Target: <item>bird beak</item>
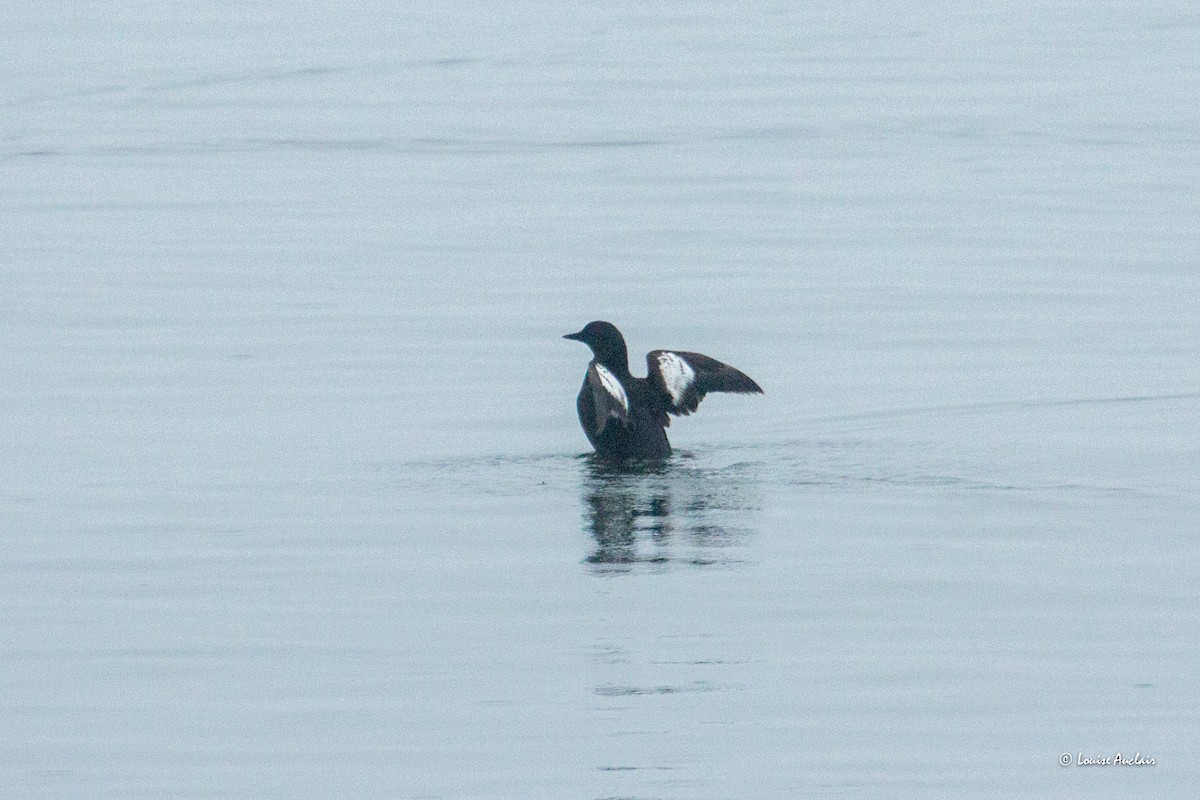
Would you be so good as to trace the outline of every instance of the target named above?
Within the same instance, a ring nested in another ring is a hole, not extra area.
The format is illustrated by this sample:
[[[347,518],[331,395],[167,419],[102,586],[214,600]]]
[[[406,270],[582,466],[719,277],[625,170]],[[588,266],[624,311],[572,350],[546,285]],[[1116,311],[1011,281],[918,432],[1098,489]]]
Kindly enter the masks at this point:
[[[575,333],[564,335],[562,338],[570,340],[582,341],[583,330]]]

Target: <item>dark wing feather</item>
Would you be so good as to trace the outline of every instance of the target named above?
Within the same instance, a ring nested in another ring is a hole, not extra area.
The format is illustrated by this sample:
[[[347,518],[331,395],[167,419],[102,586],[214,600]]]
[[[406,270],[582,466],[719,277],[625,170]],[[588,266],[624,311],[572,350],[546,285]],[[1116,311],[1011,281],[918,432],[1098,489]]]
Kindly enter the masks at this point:
[[[756,382],[737,369],[702,354],[681,351],[655,350],[647,354],[648,380],[670,414],[685,415],[694,412],[706,394],[711,392],[758,393],[763,391]]]
[[[610,371],[600,364],[593,362],[588,368],[585,379],[585,384],[590,391],[594,430],[597,436],[602,433],[610,420],[614,419],[623,425],[627,423],[629,412],[629,403],[628,396],[618,380]]]

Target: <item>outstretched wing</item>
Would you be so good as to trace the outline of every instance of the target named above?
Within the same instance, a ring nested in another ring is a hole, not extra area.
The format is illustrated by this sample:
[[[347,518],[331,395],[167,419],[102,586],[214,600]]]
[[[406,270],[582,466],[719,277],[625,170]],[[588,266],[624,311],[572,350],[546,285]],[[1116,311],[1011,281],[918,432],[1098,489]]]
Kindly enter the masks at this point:
[[[589,392],[581,400],[590,399],[590,403],[595,435],[599,436],[612,419],[623,425],[627,422],[630,409],[627,393],[615,375],[601,364],[594,362],[588,368],[585,378],[585,385]]]
[[[702,354],[681,351],[655,350],[647,354],[648,380],[659,395],[669,413],[684,416],[695,411],[706,394],[712,392],[763,393],[756,382],[737,369]]]

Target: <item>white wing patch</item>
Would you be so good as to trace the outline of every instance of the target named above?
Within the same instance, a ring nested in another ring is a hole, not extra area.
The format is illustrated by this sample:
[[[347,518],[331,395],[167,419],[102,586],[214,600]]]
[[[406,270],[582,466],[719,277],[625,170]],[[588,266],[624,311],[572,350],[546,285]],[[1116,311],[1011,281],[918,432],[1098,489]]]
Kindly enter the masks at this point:
[[[657,359],[659,372],[662,377],[665,387],[671,398],[674,405],[679,406],[690,388],[694,385],[696,378],[695,370],[684,359],[672,352],[665,351],[658,354]]]
[[[609,415],[622,418],[629,413],[629,402],[625,391],[619,380],[603,365],[596,362],[593,366],[607,394],[624,410],[624,414],[618,414],[614,409]]]

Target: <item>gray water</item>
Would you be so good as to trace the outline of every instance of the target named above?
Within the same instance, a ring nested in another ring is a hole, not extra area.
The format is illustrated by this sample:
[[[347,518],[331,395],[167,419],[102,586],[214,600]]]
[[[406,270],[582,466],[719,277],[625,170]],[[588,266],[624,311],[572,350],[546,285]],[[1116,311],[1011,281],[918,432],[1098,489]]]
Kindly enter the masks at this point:
[[[851,3],[307,4],[279,7],[224,4],[8,7],[0,42],[0,796],[18,798],[401,798],[1188,797],[1200,787],[1200,588],[1200,235],[1200,16],[1190,3]],[[715,395],[669,430],[678,453],[662,468],[616,474],[591,460],[573,408],[588,351],[559,337],[598,317],[622,326],[635,358],[658,346],[703,351],[753,375],[765,396]],[[1153,766],[1059,766],[1058,757],[1110,759],[1118,752]]]

